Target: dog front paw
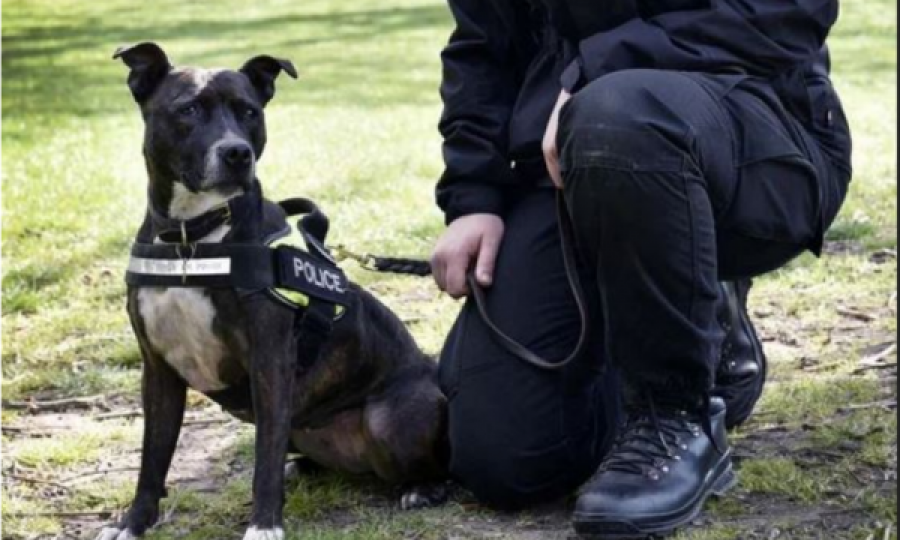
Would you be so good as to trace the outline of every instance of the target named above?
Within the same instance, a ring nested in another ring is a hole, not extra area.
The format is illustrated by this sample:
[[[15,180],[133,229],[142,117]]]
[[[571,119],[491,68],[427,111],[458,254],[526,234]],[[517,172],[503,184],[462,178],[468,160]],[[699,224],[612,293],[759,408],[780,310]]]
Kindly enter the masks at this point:
[[[127,528],[123,529],[120,529],[116,527],[105,527],[101,531],[96,540],[132,540],[137,538],[137,536],[131,533]]]
[[[442,483],[436,484],[424,484],[412,486],[404,492],[401,498],[401,509],[405,511],[428,508],[439,506],[446,502],[448,498],[448,489],[446,484]]]
[[[266,529],[257,528],[256,526],[251,526],[248,530],[242,540],[284,540],[284,533],[283,529],[279,527]]]

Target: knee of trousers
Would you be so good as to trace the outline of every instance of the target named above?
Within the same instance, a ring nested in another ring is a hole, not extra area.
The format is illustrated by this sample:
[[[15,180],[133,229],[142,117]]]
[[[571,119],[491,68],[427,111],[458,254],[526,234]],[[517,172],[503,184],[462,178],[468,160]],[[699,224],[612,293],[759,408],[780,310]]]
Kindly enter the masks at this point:
[[[450,471],[453,478],[472,493],[483,504],[502,510],[516,510],[532,505],[553,500],[566,495],[578,487],[584,467],[574,462],[568,440],[563,440],[555,445],[531,447],[498,436],[487,426],[480,426],[476,424],[467,429],[452,429]]]
[[[636,169],[659,166],[663,163],[673,166],[692,150],[694,134],[690,123],[692,112],[689,108],[690,100],[684,97],[696,95],[699,90],[696,84],[683,74],[658,70],[645,70],[641,69],[616,72],[597,79],[575,94],[563,110],[560,118],[558,144],[564,166],[592,165]]]

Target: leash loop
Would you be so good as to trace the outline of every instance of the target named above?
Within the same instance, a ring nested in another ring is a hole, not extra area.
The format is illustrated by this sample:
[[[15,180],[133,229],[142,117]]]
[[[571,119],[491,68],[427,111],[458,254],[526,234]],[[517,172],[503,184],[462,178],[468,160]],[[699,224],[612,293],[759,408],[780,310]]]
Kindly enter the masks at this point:
[[[529,364],[541,369],[555,371],[563,369],[581,356],[588,343],[587,337],[590,325],[588,308],[585,300],[585,296],[578,271],[574,243],[574,235],[572,231],[570,218],[561,190],[557,195],[558,227],[562,246],[564,266],[569,285],[579,313],[580,323],[579,338],[573,351],[561,361],[551,362],[537,355],[502,331],[488,315],[486,298],[483,290],[475,278],[473,272],[467,273],[467,282],[471,296],[481,317],[501,346],[510,353]]]
[[[574,234],[571,229],[571,221],[561,190],[556,199],[559,235],[562,246],[564,266],[570,289],[574,298],[580,319],[580,331],[578,340],[572,352],[561,361],[552,362],[540,357],[502,331],[488,314],[486,295],[471,271],[466,276],[471,298],[484,322],[500,345],[510,353],[521,360],[537,368],[554,371],[563,369],[582,355],[588,343],[587,337],[590,325],[588,308],[578,269],[574,245]],[[410,275],[424,277],[432,274],[430,262],[422,260],[382,257],[369,254],[357,254],[340,245],[333,248],[336,253],[336,260],[353,260],[359,263],[364,269],[376,272]]]

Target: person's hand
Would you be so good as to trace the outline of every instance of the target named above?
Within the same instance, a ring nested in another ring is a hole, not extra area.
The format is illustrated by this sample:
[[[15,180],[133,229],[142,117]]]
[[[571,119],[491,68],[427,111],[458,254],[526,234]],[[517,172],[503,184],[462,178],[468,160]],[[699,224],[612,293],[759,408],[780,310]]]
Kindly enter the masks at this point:
[[[559,163],[559,157],[557,145],[557,139],[559,119],[560,112],[564,104],[570,100],[572,96],[566,90],[562,90],[559,96],[550,118],[543,140],[542,147],[546,165],[553,183],[557,188],[562,189],[563,185]]]
[[[439,288],[455,298],[465,297],[469,293],[466,281],[466,274],[474,263],[476,280],[483,288],[492,285],[494,268],[497,255],[504,232],[504,224],[501,218],[492,214],[472,214],[458,218],[451,223],[436,244],[431,260],[433,276]]]

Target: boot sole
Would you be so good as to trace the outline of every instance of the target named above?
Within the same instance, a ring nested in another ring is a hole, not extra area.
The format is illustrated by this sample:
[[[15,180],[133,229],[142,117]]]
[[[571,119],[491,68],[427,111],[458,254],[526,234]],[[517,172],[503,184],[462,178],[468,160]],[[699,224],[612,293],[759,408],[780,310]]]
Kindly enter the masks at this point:
[[[697,518],[710,495],[722,496],[737,483],[737,477],[733,469],[730,453],[720,462],[694,501],[676,512],[667,515],[645,516],[629,521],[613,516],[598,514],[573,514],[574,529],[580,537],[598,540],[632,540],[667,535]]]

